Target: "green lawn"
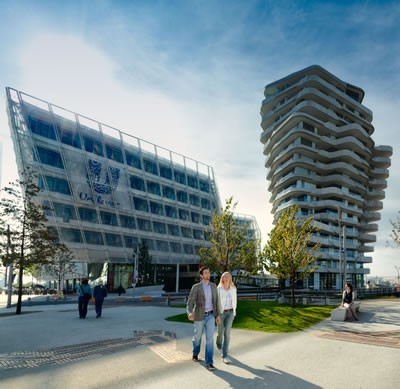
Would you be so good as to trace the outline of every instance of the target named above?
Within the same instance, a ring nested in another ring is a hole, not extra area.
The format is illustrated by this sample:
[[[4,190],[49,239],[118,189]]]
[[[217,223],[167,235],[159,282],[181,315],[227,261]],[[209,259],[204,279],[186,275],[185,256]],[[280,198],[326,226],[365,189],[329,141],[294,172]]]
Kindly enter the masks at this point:
[[[336,306],[307,306],[299,305],[294,308],[288,305],[281,305],[276,302],[248,301],[238,300],[237,315],[233,323],[233,328],[269,332],[277,333],[294,332],[303,330],[329,317],[331,311]],[[186,314],[181,314],[166,318],[166,320],[186,323],[190,323]]]

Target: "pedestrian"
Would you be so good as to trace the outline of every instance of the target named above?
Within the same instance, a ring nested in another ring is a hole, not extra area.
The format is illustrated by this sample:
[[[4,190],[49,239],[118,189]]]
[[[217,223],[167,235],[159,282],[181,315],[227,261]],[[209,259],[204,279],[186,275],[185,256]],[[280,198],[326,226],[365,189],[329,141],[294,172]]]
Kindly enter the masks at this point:
[[[78,301],[79,315],[81,319],[85,319],[87,312],[88,303],[92,296],[92,292],[87,279],[83,279],[81,284],[78,289],[79,291],[79,297]]]
[[[200,351],[202,334],[205,330],[206,336],[205,358],[206,368],[211,371],[215,369],[213,362],[215,320],[218,324],[220,320],[219,313],[218,294],[216,285],[210,281],[210,270],[206,267],[202,267],[199,272],[201,281],[193,286],[190,292],[187,303],[187,314],[189,320],[194,321],[193,352],[192,360],[195,362],[199,361],[198,355]]]
[[[233,321],[236,315],[237,299],[237,291],[232,279],[230,272],[224,272],[222,275],[217,289],[218,293],[218,298],[220,317],[220,321],[218,324],[218,334],[216,340],[217,347],[222,357],[223,362],[227,364],[232,362],[228,357],[228,352],[230,340],[230,334]]]
[[[107,291],[105,287],[103,285],[103,281],[99,279],[97,287],[96,285],[93,292],[93,296],[95,299],[96,318],[97,318],[101,317],[102,311],[102,307],[104,300],[105,297],[107,297]]]
[[[346,319],[351,320],[358,320],[354,306],[355,292],[353,292],[353,287],[351,283],[347,283],[345,289],[343,293],[341,307],[342,307],[346,308],[345,321]]]
[[[118,289],[117,290],[119,296],[121,296],[122,293],[125,293],[125,289],[121,286],[123,285],[119,285]]]

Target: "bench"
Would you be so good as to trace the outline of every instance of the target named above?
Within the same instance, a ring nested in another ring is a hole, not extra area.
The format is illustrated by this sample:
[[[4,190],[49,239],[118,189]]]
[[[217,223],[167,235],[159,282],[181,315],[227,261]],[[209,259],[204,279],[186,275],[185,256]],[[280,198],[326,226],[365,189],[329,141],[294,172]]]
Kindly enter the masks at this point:
[[[256,300],[257,298],[257,296],[238,296],[238,299],[243,300]]]
[[[123,297],[117,297],[119,298],[115,298],[115,302],[118,303],[125,303],[127,300],[127,298]]]
[[[343,307],[339,307],[331,311],[331,320],[336,321],[343,321],[345,320],[346,312],[346,308]],[[353,303],[356,313],[358,313],[360,308],[361,302],[357,301],[356,301]]]
[[[140,301],[152,301],[152,297],[150,296],[144,296],[140,298]]]

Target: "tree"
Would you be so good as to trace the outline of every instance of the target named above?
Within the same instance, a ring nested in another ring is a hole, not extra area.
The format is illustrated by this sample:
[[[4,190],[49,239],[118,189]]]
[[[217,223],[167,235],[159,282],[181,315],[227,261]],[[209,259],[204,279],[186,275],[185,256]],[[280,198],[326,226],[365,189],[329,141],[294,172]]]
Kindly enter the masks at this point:
[[[205,265],[220,276],[225,271],[233,272],[239,270],[244,270],[254,274],[259,269],[257,251],[258,241],[246,239],[246,224],[242,229],[234,218],[233,212],[236,207],[237,203],[233,203],[232,197],[226,201],[225,207],[218,215],[215,209],[212,220],[206,232],[206,234],[211,246],[200,245],[199,253],[201,260],[201,264]]]
[[[65,247],[60,247],[50,262],[42,266],[43,270],[49,275],[57,279],[57,290],[60,294],[63,291],[62,287],[64,283],[65,276],[69,273],[75,272],[76,270],[75,259],[72,253],[69,249]]]
[[[399,210],[399,215],[397,216],[397,220],[395,221],[390,220],[390,222],[392,226],[392,230],[390,235],[389,236],[393,241],[395,245],[396,246],[400,247],[400,212]],[[388,242],[388,245],[392,247],[393,247],[393,244],[390,244],[393,242]]]
[[[264,269],[277,277],[281,282],[288,279],[290,284],[292,306],[295,306],[294,290],[296,280],[308,278],[318,267],[313,267],[313,262],[319,258],[316,255],[320,248],[320,243],[311,246],[310,242],[311,234],[319,230],[314,225],[314,220],[312,217],[303,219],[298,218],[299,206],[292,206],[283,212],[274,228],[269,235],[269,239],[262,252],[262,258]]]
[[[152,285],[153,283],[151,279],[152,269],[152,258],[148,251],[147,245],[143,242],[141,242],[138,248],[139,252],[138,253],[138,270],[140,281],[141,286]]]
[[[35,173],[30,169],[26,169],[21,175],[23,180],[17,180],[9,186],[4,188],[5,197],[0,199],[0,234],[1,238],[0,245],[0,253],[2,261],[5,266],[12,264],[19,273],[18,300],[16,314],[21,314],[22,296],[22,286],[24,270],[36,264],[45,264],[51,261],[51,258],[58,249],[57,236],[53,230],[45,224],[47,220],[44,212],[45,208],[37,203],[37,198],[40,188],[36,185],[37,177]],[[10,232],[6,231],[8,226],[10,226]]]

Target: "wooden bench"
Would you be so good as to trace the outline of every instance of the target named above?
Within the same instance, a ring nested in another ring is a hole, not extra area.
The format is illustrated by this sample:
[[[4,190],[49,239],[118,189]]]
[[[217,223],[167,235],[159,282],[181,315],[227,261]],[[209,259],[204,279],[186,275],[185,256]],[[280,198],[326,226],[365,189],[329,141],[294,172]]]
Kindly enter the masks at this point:
[[[152,297],[150,296],[144,296],[140,298],[140,301],[152,301]]]
[[[237,297],[241,300],[256,300],[257,298],[257,296],[239,296]]]
[[[117,297],[119,298],[115,298],[115,302],[118,303],[122,303],[126,302],[127,299],[124,297]]]
[[[346,308],[343,307],[339,307],[331,311],[331,320],[336,321],[343,321],[345,320],[346,312]],[[356,301],[353,303],[356,313],[358,313],[360,308],[361,302],[357,301]]]

